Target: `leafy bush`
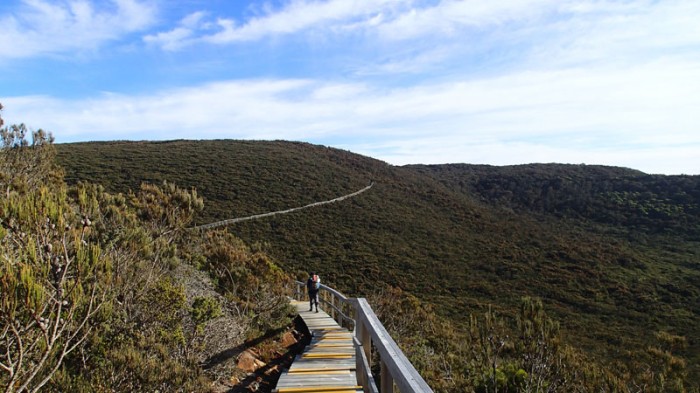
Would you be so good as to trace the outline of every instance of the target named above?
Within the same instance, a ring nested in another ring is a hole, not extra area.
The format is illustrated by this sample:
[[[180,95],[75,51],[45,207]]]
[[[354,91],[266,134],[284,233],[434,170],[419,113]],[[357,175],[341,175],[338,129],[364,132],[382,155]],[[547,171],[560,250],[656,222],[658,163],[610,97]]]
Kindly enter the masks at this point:
[[[195,190],[187,191],[166,182],[161,187],[144,184],[136,191],[125,194],[109,194],[102,186],[81,182],[68,186],[62,181],[62,171],[55,166],[53,139],[42,131],[33,132],[34,142],[27,142],[28,130],[22,125],[0,129],[0,187],[4,196],[0,199],[0,389],[9,392],[27,392],[42,389],[58,392],[207,391],[211,383],[200,362],[202,348],[196,345],[207,322],[232,310],[211,297],[196,298],[189,305],[187,295],[188,278],[174,273],[183,262],[208,267],[207,255],[215,255],[214,248],[226,248],[226,241],[245,247],[229,234],[211,246],[205,238],[188,230],[192,219],[204,204]],[[243,265],[237,266],[231,259],[226,266],[237,269],[236,281],[226,283],[228,289],[240,288],[240,292],[228,294],[253,314],[258,313],[254,318],[240,317],[236,323],[250,323],[249,332],[288,322],[281,289],[286,277],[263,253],[247,253]]]
[[[206,234],[206,248],[202,251],[206,257],[204,269],[209,272],[218,284],[221,291],[236,304],[242,315],[248,316],[256,328],[254,333],[263,332],[280,327],[290,322],[287,316],[291,311],[286,296],[290,278],[264,254],[259,252],[253,252],[236,238],[224,231],[213,231]]]

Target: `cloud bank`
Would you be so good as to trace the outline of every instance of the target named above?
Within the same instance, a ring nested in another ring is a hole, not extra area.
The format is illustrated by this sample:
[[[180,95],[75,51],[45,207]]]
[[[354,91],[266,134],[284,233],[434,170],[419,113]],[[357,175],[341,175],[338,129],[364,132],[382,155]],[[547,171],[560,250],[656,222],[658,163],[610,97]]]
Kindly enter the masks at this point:
[[[700,146],[697,115],[700,91],[686,82],[700,79],[700,67],[696,64],[668,64],[660,62],[629,70],[576,69],[554,72],[527,72],[457,83],[449,82],[397,88],[379,88],[361,83],[333,83],[308,79],[229,81],[169,90],[136,97],[112,94],[85,100],[60,100],[48,97],[26,97],[7,100],[8,113],[22,113],[24,120],[56,132],[59,141],[106,139],[133,139],[218,138],[307,140],[360,151],[395,164],[453,162],[514,163],[516,157],[527,162],[608,162],[624,165],[626,156],[635,160],[625,166],[657,171],[645,161],[657,156],[660,151],[678,149],[675,160],[692,160],[696,168],[700,168],[700,157],[691,148]],[[677,173],[682,163],[667,163],[665,169]]]

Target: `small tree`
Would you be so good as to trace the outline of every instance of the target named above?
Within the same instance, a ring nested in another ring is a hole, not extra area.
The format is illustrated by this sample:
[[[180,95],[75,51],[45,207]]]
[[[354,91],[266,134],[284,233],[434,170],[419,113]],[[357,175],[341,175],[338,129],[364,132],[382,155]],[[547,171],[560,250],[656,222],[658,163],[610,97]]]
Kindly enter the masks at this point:
[[[482,320],[473,315],[470,318],[470,322],[469,337],[472,344],[472,358],[475,359],[482,377],[477,382],[477,392],[494,392],[505,391],[507,387],[507,381],[501,367],[504,361],[503,352],[509,349],[509,337],[506,333],[505,322],[489,307]]]
[[[99,246],[84,241],[89,228],[84,219],[76,215],[68,203],[64,189],[53,192],[44,187],[23,194],[14,193],[0,202],[0,335],[0,381],[6,392],[36,391],[48,382],[67,356],[81,346],[90,333],[101,307],[105,304],[111,266],[109,259],[104,257]]]
[[[13,189],[17,191],[26,191],[44,184],[50,183],[55,185],[59,183],[62,177],[61,172],[54,164],[55,152],[52,135],[40,129],[32,132],[23,124],[6,127],[0,128],[0,148],[2,152],[0,156],[0,186],[4,187],[4,192],[7,198]],[[31,144],[27,139],[30,134],[32,138]]]
[[[26,138],[29,133],[25,125],[13,125],[0,129],[0,183],[5,195],[0,201],[0,384],[6,392],[37,391],[49,381],[69,354],[82,346],[94,325],[97,316],[105,302],[110,274],[110,261],[102,255],[100,247],[85,238],[90,230],[89,220],[76,213],[80,208],[69,201],[65,186],[53,180],[61,178],[54,164],[53,138],[41,130],[32,133],[33,139],[31,145]]]
[[[559,357],[560,338],[559,333],[559,325],[547,316],[541,300],[524,297],[521,302],[520,313],[517,320],[520,335],[519,350],[522,354],[525,370],[528,374],[525,385],[526,392],[558,391],[562,388]]]

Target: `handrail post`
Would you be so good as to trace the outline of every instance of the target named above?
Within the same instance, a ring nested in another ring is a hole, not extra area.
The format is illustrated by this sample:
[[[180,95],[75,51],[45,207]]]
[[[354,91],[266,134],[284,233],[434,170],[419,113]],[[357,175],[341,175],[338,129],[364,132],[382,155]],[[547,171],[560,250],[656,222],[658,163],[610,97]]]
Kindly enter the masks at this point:
[[[372,376],[370,367],[363,348],[357,337],[353,337],[353,341],[355,349],[356,365],[356,376],[358,385],[363,386],[363,393],[378,393],[378,389]]]
[[[335,298],[336,299],[335,295],[331,293],[330,299],[331,309],[331,316],[337,323],[338,321],[336,317],[337,315],[335,308],[336,304]]]
[[[355,364],[356,376],[358,385],[363,386],[363,392],[368,393],[366,373],[365,366],[364,368],[363,347],[355,337],[353,341],[355,349],[355,354],[356,366]]]
[[[380,393],[393,393],[394,385],[394,381],[385,361],[382,360],[380,370]]]
[[[365,357],[367,358],[368,365],[370,368],[372,363],[371,354],[371,335],[365,323],[364,317],[362,313],[356,311],[356,318],[355,322],[356,328],[356,335],[359,341],[362,346],[365,353]]]

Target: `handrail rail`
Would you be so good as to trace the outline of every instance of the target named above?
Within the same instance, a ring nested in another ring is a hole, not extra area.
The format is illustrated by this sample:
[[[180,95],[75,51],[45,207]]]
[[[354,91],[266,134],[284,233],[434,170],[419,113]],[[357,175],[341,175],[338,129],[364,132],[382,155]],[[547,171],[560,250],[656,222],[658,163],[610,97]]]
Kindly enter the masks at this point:
[[[365,393],[392,392],[395,385],[400,393],[432,393],[433,391],[413,366],[384,327],[365,298],[348,298],[340,292],[326,285],[320,284],[321,295],[319,301],[330,306],[331,315],[342,327],[347,320],[352,321],[354,341],[356,348],[356,371],[358,384],[362,385]],[[371,352],[372,344],[376,348],[380,358],[380,389],[377,388],[371,373]],[[305,283],[295,281],[296,286],[295,297],[300,301],[303,297]],[[348,317],[346,310],[353,315]]]

